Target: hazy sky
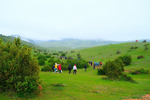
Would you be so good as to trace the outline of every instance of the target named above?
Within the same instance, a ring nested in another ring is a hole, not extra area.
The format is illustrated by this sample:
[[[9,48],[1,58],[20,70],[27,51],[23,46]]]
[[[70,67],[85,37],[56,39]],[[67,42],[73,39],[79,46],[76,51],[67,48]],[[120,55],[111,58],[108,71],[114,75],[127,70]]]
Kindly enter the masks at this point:
[[[42,40],[46,40],[66,38],[91,39],[100,39],[113,40],[120,41],[140,39],[150,39],[150,0],[0,0],[0,34],[7,35],[18,34],[25,37]]]

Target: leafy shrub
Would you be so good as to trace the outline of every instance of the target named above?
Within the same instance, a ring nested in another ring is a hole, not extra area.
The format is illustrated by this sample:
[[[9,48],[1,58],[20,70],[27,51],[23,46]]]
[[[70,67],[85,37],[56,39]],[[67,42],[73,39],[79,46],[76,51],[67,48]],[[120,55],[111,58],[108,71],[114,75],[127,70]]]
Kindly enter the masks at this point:
[[[134,80],[129,76],[123,75],[122,73],[124,70],[124,64],[121,58],[122,57],[118,57],[118,58],[112,61],[107,61],[105,65],[104,64],[103,69],[98,69],[98,75],[107,75],[108,77],[109,78],[105,78],[103,79],[116,80],[120,80],[134,82],[136,81],[132,81]]]
[[[40,60],[41,59],[45,61],[46,59],[47,61],[47,57],[45,55],[39,54],[37,59]]]
[[[145,42],[146,42],[146,40],[142,41]]]
[[[117,54],[120,54],[120,51],[118,49]]]
[[[49,53],[45,52],[44,51],[44,55],[47,55]]]
[[[46,58],[51,58],[51,55],[46,55]]]
[[[106,75],[105,71],[101,68],[96,69],[98,70],[98,75]]]
[[[133,49],[135,48],[131,46],[131,49]]]
[[[42,59],[39,60],[39,65],[41,65],[41,66],[45,65],[45,61]]]
[[[118,58],[122,59],[123,63],[126,65],[130,65],[132,60],[131,56],[129,55],[125,55],[121,56]]]
[[[50,65],[44,65],[42,69],[40,70],[43,71],[52,71],[52,66]]]
[[[72,53],[76,52],[72,50],[71,53]]]
[[[122,81],[127,81],[137,83],[130,77],[132,76],[128,76],[125,74],[123,74],[119,76],[119,79]]]
[[[14,91],[18,93],[24,94],[31,93],[35,91],[38,91],[38,87],[40,83],[39,78],[39,66],[37,60],[37,58],[33,56],[32,58],[31,53],[31,48],[29,48],[26,46],[20,46],[21,41],[20,40],[19,38],[15,38],[15,39],[13,44],[7,43],[8,44],[3,44],[1,40],[0,43],[0,88],[3,90],[10,90]]]
[[[66,54],[64,53],[62,53],[61,56],[66,56]]]
[[[53,53],[53,55],[59,55],[59,53]]]
[[[137,59],[139,59],[146,58],[142,55],[140,56],[138,56]]]
[[[149,47],[145,46],[145,50],[148,50],[148,48]]]
[[[132,75],[141,74],[149,74],[150,72],[149,70],[148,70],[141,69],[137,70],[131,72]]]

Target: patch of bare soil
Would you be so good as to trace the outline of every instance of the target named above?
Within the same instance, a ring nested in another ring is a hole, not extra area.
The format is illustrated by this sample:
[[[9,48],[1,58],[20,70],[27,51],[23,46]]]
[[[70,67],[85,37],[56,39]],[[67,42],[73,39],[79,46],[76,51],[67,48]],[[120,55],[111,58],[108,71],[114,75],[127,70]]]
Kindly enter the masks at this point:
[[[124,100],[150,100],[150,94],[146,94],[145,96],[142,96],[142,99],[121,99]]]

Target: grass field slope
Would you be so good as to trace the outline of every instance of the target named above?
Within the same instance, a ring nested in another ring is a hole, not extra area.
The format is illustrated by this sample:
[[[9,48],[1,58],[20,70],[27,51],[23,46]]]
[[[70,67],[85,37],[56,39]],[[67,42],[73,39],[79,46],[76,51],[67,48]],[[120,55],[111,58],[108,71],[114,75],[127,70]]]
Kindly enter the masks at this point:
[[[109,60],[113,60],[119,56],[127,54],[132,56],[132,60],[131,65],[127,66],[126,65],[126,70],[133,70],[137,68],[141,68],[144,67],[145,69],[149,69],[150,71],[150,42],[129,42],[129,43],[113,44],[101,46],[99,46],[91,48],[84,49],[77,51],[73,53],[67,54],[67,56],[70,56],[76,59],[76,56],[79,52],[81,56],[81,57],[86,60],[88,61],[99,62],[101,61],[105,63],[105,62]],[[137,59],[138,55],[139,56],[142,55],[146,58],[141,59]],[[147,45],[148,50],[145,50],[145,45]],[[120,54],[117,54],[117,51],[120,51]],[[131,49],[131,47],[133,47],[135,48],[134,49]],[[135,47],[137,47],[136,50]]]
[[[44,95],[31,98],[25,99],[26,98],[17,97],[17,95],[11,92],[0,92],[0,100],[31,100],[120,100],[132,98],[134,99],[138,99],[145,95],[146,94],[150,94],[150,74],[146,74],[132,75],[130,73],[126,72],[125,73],[133,78],[137,83],[135,83],[124,81],[113,81],[101,79],[106,76],[104,75],[97,75],[97,69],[93,70],[93,68],[89,67],[86,72],[82,69],[78,69],[76,76],[72,73],[68,75],[68,71],[62,71],[62,73],[44,72],[40,72],[40,80],[42,80],[42,84],[43,90],[42,89],[43,94]],[[145,69],[150,70],[150,50],[145,50],[145,46],[143,45],[147,44],[147,48],[150,48],[149,42],[145,43],[146,42],[133,42],[129,43],[126,43],[116,44],[101,46],[85,49],[79,50],[74,53],[67,54],[67,56],[71,56],[75,58],[76,58],[77,54],[80,52],[81,57],[88,61],[92,61],[96,62],[103,61],[104,63],[109,60],[112,60],[116,58],[121,55],[128,54],[132,56],[132,61],[131,65],[127,66],[125,66],[125,71],[135,70],[140,68],[144,68]],[[139,56],[142,55],[146,58],[141,59],[137,59],[137,56]],[[131,49],[131,47],[139,47],[136,49]],[[117,54],[118,49],[120,52],[120,54]]]

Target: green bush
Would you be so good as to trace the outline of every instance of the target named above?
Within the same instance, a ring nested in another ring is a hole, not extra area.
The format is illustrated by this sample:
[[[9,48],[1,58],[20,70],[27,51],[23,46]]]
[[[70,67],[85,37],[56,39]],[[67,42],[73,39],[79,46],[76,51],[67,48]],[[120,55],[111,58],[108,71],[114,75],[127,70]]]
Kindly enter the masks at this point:
[[[18,93],[26,94],[27,93],[31,93],[35,91],[38,91],[38,87],[40,83],[39,78],[39,73],[40,69],[37,61],[37,58],[33,56],[31,56],[31,48],[29,48],[26,46],[20,46],[20,42],[21,43],[19,38],[15,38],[14,43],[12,44],[9,43],[5,44],[4,45],[0,39],[0,88],[3,90],[7,91],[9,90],[14,91]]]
[[[39,60],[39,65],[41,66],[45,65],[45,61],[42,59]]]
[[[47,60],[47,57],[45,55],[39,54],[37,59],[39,60],[42,59],[43,60]]]
[[[104,64],[103,69],[98,69],[98,75],[107,75],[108,77],[109,78],[105,78],[103,79],[116,80],[121,80],[126,81],[135,82],[131,77],[123,74],[122,73],[124,70],[124,64],[121,58],[122,57],[118,57],[118,58],[112,61],[107,61],[105,65]]]
[[[125,55],[117,57],[121,59],[122,59],[123,63],[126,65],[130,65],[132,60],[131,56],[129,55]]]
[[[64,53],[62,53],[61,56],[66,56],[66,54]]]
[[[119,79],[122,81],[127,81],[134,82],[137,83],[130,77],[132,76],[128,76],[125,74],[123,74],[119,76]]]
[[[76,64],[77,68],[82,69],[80,68],[84,68],[85,63],[87,67],[89,67],[88,62],[82,59],[78,60],[76,59],[70,60],[72,59],[68,59],[66,65],[70,65],[71,64],[73,68],[74,64]]]
[[[131,72],[132,75],[141,74],[150,74],[150,71],[148,70],[141,69],[137,70]]]
[[[40,70],[43,71],[52,71],[52,67],[49,63],[49,65],[44,65],[44,67]]]
[[[106,75],[105,71],[103,69],[99,68],[97,69],[98,71],[98,75]]]

